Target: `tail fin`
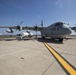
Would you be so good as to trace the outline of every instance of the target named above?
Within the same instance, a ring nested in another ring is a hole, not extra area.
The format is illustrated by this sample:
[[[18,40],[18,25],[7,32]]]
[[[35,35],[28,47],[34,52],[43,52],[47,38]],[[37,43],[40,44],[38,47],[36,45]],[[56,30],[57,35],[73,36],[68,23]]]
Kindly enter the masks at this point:
[[[41,20],[41,25],[43,28],[43,20]]]

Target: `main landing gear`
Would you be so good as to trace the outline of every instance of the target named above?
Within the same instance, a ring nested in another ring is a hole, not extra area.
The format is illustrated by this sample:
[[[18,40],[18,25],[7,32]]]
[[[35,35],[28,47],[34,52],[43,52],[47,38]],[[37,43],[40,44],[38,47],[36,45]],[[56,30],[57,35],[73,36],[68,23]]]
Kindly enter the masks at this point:
[[[63,40],[63,38],[57,38],[57,41],[62,42]],[[54,39],[56,40],[56,38],[51,38]]]
[[[58,42],[59,41],[62,42],[63,40],[63,38],[59,38]]]

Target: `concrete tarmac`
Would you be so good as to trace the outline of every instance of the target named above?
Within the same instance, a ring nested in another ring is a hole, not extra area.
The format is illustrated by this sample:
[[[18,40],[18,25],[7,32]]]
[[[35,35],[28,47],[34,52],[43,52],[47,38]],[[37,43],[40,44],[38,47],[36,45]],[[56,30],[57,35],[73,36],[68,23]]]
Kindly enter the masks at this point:
[[[43,41],[42,39],[38,39],[38,40],[33,39],[31,40],[19,40],[21,41],[17,40],[4,40],[0,41],[0,75],[67,75],[67,74],[64,70],[59,64],[57,61],[45,46],[44,47]],[[76,39],[72,39],[64,40],[63,43],[55,41],[56,40],[52,40],[48,39],[50,40],[43,40],[47,43],[54,49],[62,56],[73,66],[76,68]]]

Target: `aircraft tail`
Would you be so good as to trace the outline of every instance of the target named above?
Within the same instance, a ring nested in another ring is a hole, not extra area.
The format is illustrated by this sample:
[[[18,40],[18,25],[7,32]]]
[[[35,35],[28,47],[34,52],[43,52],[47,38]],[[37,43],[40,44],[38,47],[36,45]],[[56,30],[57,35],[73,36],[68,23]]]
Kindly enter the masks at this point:
[[[43,28],[43,20],[41,20],[41,25]]]

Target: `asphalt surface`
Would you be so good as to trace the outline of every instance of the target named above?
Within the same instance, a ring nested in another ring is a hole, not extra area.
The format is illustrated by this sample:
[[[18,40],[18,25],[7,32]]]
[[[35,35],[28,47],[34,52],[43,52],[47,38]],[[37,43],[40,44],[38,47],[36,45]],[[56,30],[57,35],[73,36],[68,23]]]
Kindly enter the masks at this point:
[[[55,40],[54,40],[47,39],[49,40],[36,39],[38,40],[34,39],[28,40],[30,39],[22,40],[13,40],[15,39],[0,40],[0,75],[65,75],[69,74],[65,70],[55,58],[51,53],[45,46],[43,42],[45,42],[49,45],[56,51],[65,59],[73,66],[76,71],[75,67],[76,69],[76,39],[74,38],[75,39],[70,39],[66,40],[66,38],[63,42],[59,42]],[[63,62],[62,64],[64,64]]]

